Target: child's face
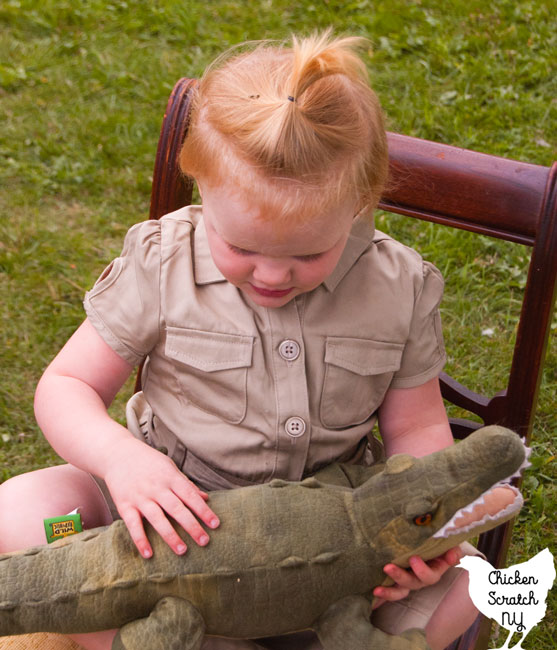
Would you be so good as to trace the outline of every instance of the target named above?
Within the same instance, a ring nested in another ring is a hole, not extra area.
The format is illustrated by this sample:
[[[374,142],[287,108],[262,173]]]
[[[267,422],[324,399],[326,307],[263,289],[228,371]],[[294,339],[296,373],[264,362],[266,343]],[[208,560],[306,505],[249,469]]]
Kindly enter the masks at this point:
[[[296,225],[282,230],[275,227],[271,219],[260,219],[260,208],[226,187],[202,187],[203,211],[209,245],[214,262],[225,278],[248,296],[252,301],[261,306],[274,308],[283,306],[296,296],[312,290],[322,283],[334,270],[344,249],[351,227],[356,207],[355,203],[347,202]]]

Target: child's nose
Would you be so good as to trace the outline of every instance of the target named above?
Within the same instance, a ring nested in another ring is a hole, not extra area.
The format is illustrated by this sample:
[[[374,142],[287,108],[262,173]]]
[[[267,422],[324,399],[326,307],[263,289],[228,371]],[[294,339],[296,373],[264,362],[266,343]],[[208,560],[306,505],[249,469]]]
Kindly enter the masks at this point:
[[[275,287],[286,288],[291,278],[291,271],[289,261],[282,259],[264,258],[259,260],[253,271],[253,277],[256,283],[265,288],[271,288]]]

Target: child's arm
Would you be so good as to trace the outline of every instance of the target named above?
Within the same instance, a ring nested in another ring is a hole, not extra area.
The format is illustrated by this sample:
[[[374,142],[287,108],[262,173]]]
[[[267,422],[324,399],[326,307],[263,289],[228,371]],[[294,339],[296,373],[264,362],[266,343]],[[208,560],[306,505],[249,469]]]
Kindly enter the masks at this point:
[[[379,410],[379,426],[387,457],[397,453],[407,453],[417,458],[454,444],[453,439],[440,391],[438,379],[436,378],[416,388],[389,390]],[[456,565],[460,558],[459,549],[455,548],[448,551],[443,555],[426,563],[419,557],[410,558],[411,569],[405,570],[391,564],[386,565],[385,572],[396,582],[393,587],[377,587],[374,591],[374,595],[383,600],[398,600],[405,597],[411,591],[436,583],[450,566]]]
[[[407,453],[415,457],[421,457],[449,446],[453,444],[453,439],[448,419],[441,395],[438,378],[435,378],[420,386],[407,389],[392,389],[388,391],[379,410],[379,426],[387,457],[397,453]]]
[[[198,544],[205,545],[209,539],[194,514],[213,529],[218,525],[218,519],[206,504],[207,495],[201,491],[180,472],[171,459],[138,440],[125,428],[109,417],[107,408],[131,372],[133,368],[105,343],[87,319],[86,319],[45,371],[38,385],[35,398],[35,413],[39,425],[54,449],[70,463],[105,480],[120,514],[125,522],[138,549],[143,556],[150,557],[152,551],[143,528],[142,516],[149,521],[175,552],[182,553],[187,549],[168,520],[169,515],[181,525]]]

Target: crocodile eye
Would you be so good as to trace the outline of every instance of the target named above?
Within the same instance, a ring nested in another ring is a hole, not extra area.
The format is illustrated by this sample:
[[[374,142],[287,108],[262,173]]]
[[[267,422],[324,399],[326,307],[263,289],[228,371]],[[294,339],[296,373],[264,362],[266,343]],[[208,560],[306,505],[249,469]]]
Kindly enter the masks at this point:
[[[414,517],[413,521],[415,525],[422,526],[428,525],[431,523],[432,519],[432,513],[428,512],[429,513],[422,514],[415,517]]]

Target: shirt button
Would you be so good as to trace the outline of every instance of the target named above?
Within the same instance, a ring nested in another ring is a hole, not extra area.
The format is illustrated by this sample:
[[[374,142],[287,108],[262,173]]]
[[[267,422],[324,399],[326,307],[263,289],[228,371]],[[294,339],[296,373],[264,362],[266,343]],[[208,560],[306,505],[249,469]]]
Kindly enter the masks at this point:
[[[285,424],[285,429],[288,435],[295,438],[301,436],[305,433],[306,429],[306,423],[302,418],[298,417],[289,417]]]
[[[285,360],[290,361],[294,361],[299,357],[300,351],[300,346],[296,341],[287,339],[281,342],[279,346],[279,353],[281,357]]]

